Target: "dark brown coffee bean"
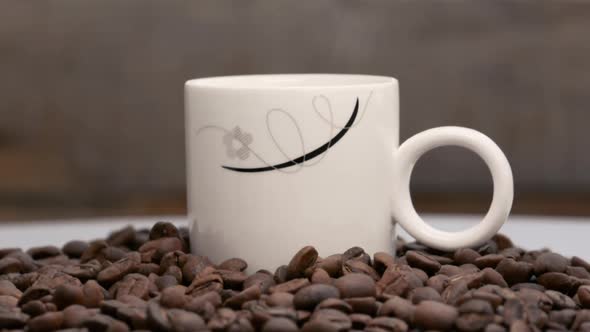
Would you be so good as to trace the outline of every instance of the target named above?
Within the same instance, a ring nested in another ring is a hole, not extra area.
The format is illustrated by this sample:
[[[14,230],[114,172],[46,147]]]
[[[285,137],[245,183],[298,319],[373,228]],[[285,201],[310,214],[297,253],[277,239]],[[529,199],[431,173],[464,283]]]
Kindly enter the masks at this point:
[[[88,280],[82,288],[84,295],[84,306],[91,308],[97,308],[102,300],[105,298],[105,294],[106,292],[98,283],[93,280]]]
[[[268,306],[273,307],[292,307],[293,305],[293,301],[294,295],[290,293],[284,292],[276,292],[271,294],[267,297],[265,301]]]
[[[459,331],[481,331],[494,320],[494,310],[491,304],[485,301],[476,299],[472,299],[465,302],[459,306],[459,317],[455,323]]]
[[[140,274],[128,274],[121,280],[116,283],[111,287],[109,291],[112,297],[116,299],[126,295],[132,295],[144,299],[148,299],[149,289],[149,282],[148,278]]]
[[[333,278],[337,278],[341,275],[343,262],[341,254],[336,254],[327,257],[316,263],[316,268],[320,268],[324,270]]]
[[[571,330],[575,330],[573,331],[579,330],[582,324],[587,323],[585,322],[590,322],[590,310],[584,309],[583,310],[579,310],[576,314],[576,316],[573,323],[572,322]]]
[[[53,300],[56,305],[59,309],[63,309],[73,304],[79,304],[81,305],[85,303],[85,299],[84,294],[82,287],[78,286],[64,284],[57,287],[54,292],[53,296]]]
[[[498,286],[506,288],[508,285],[503,276],[495,270],[491,268],[485,268],[481,271],[482,281],[483,283],[488,284],[498,285]]]
[[[505,327],[497,323],[492,323],[494,324],[490,324],[485,327],[484,332],[503,332],[507,331]]]
[[[401,297],[395,296],[384,303],[379,309],[377,313],[378,316],[390,316],[397,317],[407,322],[412,322],[414,317],[415,306],[409,301]]]
[[[179,233],[177,228],[172,223],[163,221],[159,221],[154,224],[149,233],[149,240],[156,240],[161,238],[172,237],[179,237]]]
[[[423,286],[423,282],[414,272],[409,266],[396,264],[389,267],[384,273],[381,279],[377,283],[378,293],[393,295],[405,296],[410,291],[415,288]]]
[[[425,285],[434,289],[438,292],[441,293],[448,285],[449,281],[449,277],[445,275],[441,274],[439,274],[430,278],[426,281]]]
[[[21,297],[22,293],[13,283],[7,280],[0,280],[0,296],[5,295],[5,296],[9,296],[17,298],[17,299]]]
[[[339,324],[330,321],[324,320],[312,320],[314,321],[309,321],[302,326],[301,332],[338,332],[343,330]]]
[[[56,256],[61,254],[61,253],[60,249],[54,246],[42,246],[40,247],[33,247],[28,250],[27,249],[27,254],[36,260],[42,259],[44,258]]]
[[[449,284],[444,290],[441,295],[441,297],[444,303],[450,304],[454,305],[462,295],[464,295],[469,289],[467,280],[463,279],[457,279],[449,282]]]
[[[351,306],[353,312],[358,313],[367,314],[373,316],[375,315],[378,309],[378,305],[376,299],[373,297],[355,297],[351,298],[346,298],[345,301],[347,303]]]
[[[238,290],[242,289],[243,285],[245,281],[248,277],[244,272],[238,271],[228,270],[224,270],[218,269],[217,272],[223,280],[224,286],[227,288]]]
[[[343,300],[338,298],[329,298],[320,302],[316,307],[317,310],[322,309],[334,309],[339,310],[347,314],[351,314],[353,310],[350,304]]]
[[[382,252],[378,252],[374,254],[373,259],[373,266],[378,273],[381,274],[391,265],[393,265],[395,261],[394,257],[388,253]]]
[[[339,298],[340,294],[339,289],[335,287],[330,285],[322,284],[312,284],[298,290],[295,294],[293,299],[293,303],[296,309],[303,310],[313,310],[317,304],[326,299],[331,298]]]
[[[576,315],[576,311],[572,309],[563,309],[561,310],[555,310],[550,312],[549,315],[549,320],[560,324],[566,327],[566,328],[570,326],[574,319]]]
[[[171,266],[177,267],[181,267],[186,263],[188,259],[185,253],[177,250],[177,251],[168,252],[164,255],[160,261],[159,268],[159,272],[156,274],[162,274],[166,272]]]
[[[553,309],[567,309],[571,308],[572,309],[576,307],[575,303],[570,297],[565,294],[556,291],[550,290],[546,290],[545,295],[551,300]]]
[[[412,268],[412,270],[416,276],[420,279],[422,283],[425,283],[429,278],[429,277],[425,272],[421,270],[416,268]]]
[[[367,327],[372,328],[378,328],[384,331],[399,332],[406,332],[408,329],[408,325],[402,320],[396,318],[390,317],[376,317],[371,320],[367,325]]]
[[[359,247],[354,247],[347,249],[342,255],[342,262],[344,263],[350,260],[358,260],[363,262],[368,265],[372,264],[371,263],[370,256],[365,252],[363,248]]]
[[[568,275],[583,279],[590,279],[590,272],[588,272],[584,267],[567,266],[565,272]]]
[[[138,265],[138,267],[136,273],[148,276],[151,274],[158,274],[160,269],[160,265],[153,263],[142,263]]]
[[[21,262],[21,272],[25,273],[34,271],[37,269],[37,265],[35,261],[34,261],[32,257],[21,251],[15,251],[6,255],[5,258],[14,258]],[[3,261],[1,260],[0,260],[1,263]]]
[[[460,265],[468,263],[474,263],[476,259],[482,257],[479,253],[472,249],[468,248],[461,248],[454,252],[453,261],[454,259],[455,264]]]
[[[190,285],[188,286],[187,293],[193,297],[204,294],[210,291],[220,291],[223,287],[223,280],[219,274],[215,273],[210,273],[199,277],[196,277]]]
[[[330,276],[324,269],[320,268],[316,268],[312,275],[310,279],[312,283],[327,284],[332,284],[333,280]]]
[[[18,300],[16,297],[5,295],[0,295],[0,310],[14,308],[18,306]]]
[[[33,318],[28,321],[27,324],[28,331],[35,332],[55,331],[60,329],[63,323],[63,312],[48,312]]]
[[[160,304],[165,307],[170,308],[183,308],[189,302],[190,298],[185,294],[187,288],[181,285],[176,286],[168,287],[161,292],[160,300]]]
[[[32,286],[25,291],[20,298],[18,304],[20,306],[22,306],[30,301],[37,300],[38,300],[44,297],[51,294],[51,290],[47,287],[41,286]]]
[[[365,328],[368,324],[373,318],[371,316],[364,314],[354,313],[348,316],[350,317],[352,324],[352,329],[355,330],[364,330]]]
[[[527,283],[518,283],[511,286],[510,289],[514,291],[518,291],[525,288],[537,290],[542,292],[545,291],[545,287],[541,285],[535,283],[529,282],[525,282]]]
[[[79,279],[84,280],[92,279],[96,277],[102,268],[102,264],[97,260],[91,260],[86,263],[81,264],[77,265],[66,266],[62,271],[67,274]]]
[[[268,320],[264,325],[262,329],[263,332],[294,332],[299,330],[296,323],[291,320],[287,318],[280,317],[276,317]]]
[[[182,332],[201,331],[206,329],[206,325],[204,320],[198,315],[194,313],[182,310],[176,309],[170,309],[167,313],[167,317],[171,327],[171,331],[178,332]]]
[[[270,293],[279,292],[285,292],[294,293],[298,291],[300,289],[310,284],[309,280],[305,278],[300,278],[296,279],[293,279],[288,281],[284,283],[275,285],[269,288]]]
[[[534,265],[534,271],[537,276],[547,272],[564,272],[569,263],[567,259],[561,255],[556,253],[548,252],[540,255],[536,258]]]
[[[340,291],[340,295],[344,298],[353,297],[359,297],[376,296],[376,285],[374,280],[370,277],[364,274],[356,273],[350,273],[339,278],[334,281],[334,286]]]
[[[71,258],[80,258],[85,250],[88,248],[88,243],[84,241],[74,240],[66,243],[62,248],[62,252]]]
[[[117,261],[105,269],[99,272],[97,276],[97,280],[102,283],[106,284],[110,284],[115,282],[123,278],[127,274],[135,272],[138,268],[141,261],[140,253],[135,252],[131,252],[122,259]]]
[[[136,232],[133,227],[129,225],[121,229],[111,233],[107,238],[106,241],[110,246],[132,246],[135,240]]]
[[[247,266],[248,266],[247,262],[239,258],[231,258],[219,264],[218,268],[224,270],[241,271],[239,272],[246,270]]]
[[[291,279],[303,277],[306,269],[314,265],[318,257],[318,253],[314,247],[310,246],[306,246],[297,252],[293,257],[289,263],[287,267],[287,279]]]
[[[415,251],[408,251],[405,256],[407,260],[409,265],[423,270],[430,275],[432,275],[437,272],[441,268],[441,264],[433,258],[423,253]]]
[[[260,298],[261,292],[259,285],[254,285],[233,296],[229,298],[224,302],[224,306],[226,306],[235,309],[240,309],[243,303]]]
[[[192,255],[188,254],[186,257],[186,261],[182,268],[183,279],[186,284],[191,283],[196,277],[199,274],[207,267],[209,267],[213,265],[207,257]]]
[[[408,298],[411,300],[413,304],[417,304],[425,300],[428,300],[442,302],[442,299],[440,295],[434,288],[428,287],[418,287],[409,292]]]
[[[16,258],[12,257],[6,257],[1,259],[0,260],[0,274],[16,273],[25,271],[22,262]]]
[[[492,268],[496,268],[499,263],[504,259],[506,258],[505,256],[498,254],[489,254],[475,259],[473,263],[475,265],[479,268],[482,269],[488,267]]]
[[[589,273],[590,271],[590,263],[589,263],[583,259],[577,256],[573,256],[571,259],[571,265],[573,266],[577,266],[582,267],[588,271]]]
[[[163,237],[153,240],[151,240],[142,245],[138,250],[142,255],[142,257],[150,258],[151,261],[156,263],[159,262],[164,255],[170,252],[179,251],[183,251],[183,243],[179,238],[175,237]]]
[[[516,320],[510,324],[510,332],[531,332],[531,330],[528,326],[526,322],[523,320]]]
[[[360,273],[368,275],[376,281],[380,279],[379,274],[370,266],[363,262],[359,260],[347,260],[343,265],[342,270],[343,268],[342,274],[346,275],[352,273]]]
[[[169,275],[163,275],[165,276],[158,277],[155,281],[156,287],[161,291],[169,287],[175,286],[179,284],[178,283],[177,279],[173,276]]]
[[[527,282],[530,278],[533,272],[533,265],[529,263],[516,261],[510,258],[505,258],[497,265],[496,270],[498,272],[503,276],[505,281],[510,285],[523,282]]]
[[[46,303],[44,303],[39,300],[32,300],[34,301],[30,301],[22,306],[21,309],[23,313],[27,314],[32,317],[38,316],[48,311],[46,305]]]
[[[498,250],[503,250],[505,249],[514,247],[514,245],[510,238],[503,234],[499,233],[497,233],[492,237],[492,241],[496,243]]]
[[[543,286],[548,289],[555,290],[566,294],[570,292],[576,285],[576,281],[571,277],[563,273],[555,272],[547,272],[537,278],[537,282]]]
[[[537,307],[539,307],[545,311],[550,311],[553,305],[553,301],[543,292],[538,290],[527,288],[523,288],[516,292],[517,297],[527,306],[531,305]]]
[[[0,311],[0,329],[18,329],[23,327],[26,323],[29,318],[29,316],[25,314],[18,312],[4,312]]]
[[[577,296],[580,303],[583,308],[590,308],[590,286],[588,285],[583,285],[578,288],[577,292]]]
[[[158,303],[154,302],[149,302],[147,309],[147,324],[150,329],[154,331],[171,331],[171,325],[168,318],[166,310],[159,305]]]
[[[227,308],[222,308],[217,310],[215,314],[208,323],[208,328],[214,331],[222,331],[226,330],[236,321],[237,317],[236,313],[232,310]]]
[[[453,326],[458,316],[458,312],[456,308],[446,304],[434,301],[423,301],[415,307],[414,322],[418,327],[425,329],[440,330],[444,331],[452,329]]]
[[[503,317],[505,322],[510,325],[517,321],[524,319],[524,307],[521,302],[517,299],[509,299],[504,303]]]
[[[352,327],[352,323],[349,317],[341,311],[333,309],[321,309],[314,312],[310,318],[310,322],[315,321],[327,321],[334,325],[339,330],[347,330]]]

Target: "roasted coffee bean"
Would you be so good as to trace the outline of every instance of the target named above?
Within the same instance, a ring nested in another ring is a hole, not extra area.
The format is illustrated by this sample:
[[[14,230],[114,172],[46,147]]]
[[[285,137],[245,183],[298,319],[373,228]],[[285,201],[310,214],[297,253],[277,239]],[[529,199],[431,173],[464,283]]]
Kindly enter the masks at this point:
[[[549,315],[549,319],[550,321],[558,323],[566,327],[566,328],[570,326],[574,319],[576,315],[576,311],[572,309],[565,309],[561,310],[555,310],[550,312]]]
[[[210,291],[220,291],[223,287],[223,280],[219,274],[214,273],[210,273],[199,277],[195,278],[192,283],[188,286],[187,293],[188,294],[194,297],[199,295],[204,294]]]
[[[293,302],[294,295],[290,293],[284,292],[277,292],[270,294],[265,300],[266,304],[271,307],[291,307],[294,305]]]
[[[324,284],[312,284],[298,290],[295,294],[293,299],[293,303],[296,309],[301,310],[313,310],[317,304],[326,299],[331,298],[340,298],[340,293],[339,289],[333,286]]]
[[[451,265],[445,264],[447,265],[442,265],[437,274],[438,275],[445,275],[450,277],[464,273],[464,272],[459,266]]]
[[[494,320],[494,310],[491,304],[485,301],[477,299],[472,299],[465,302],[459,306],[459,311],[460,315],[457,320],[456,323],[457,328],[461,331],[480,331]]]
[[[204,320],[198,315],[194,313],[183,310],[175,309],[170,309],[167,313],[168,320],[171,327],[171,331],[179,332],[201,331],[206,329],[206,325]]]
[[[7,280],[0,280],[0,296],[4,295],[13,297],[17,298],[17,299],[21,297],[22,293],[13,283]]]
[[[172,223],[163,221],[159,221],[154,224],[149,233],[149,240],[156,240],[161,238],[170,237],[179,237],[179,233],[177,228]]]
[[[540,255],[536,258],[534,265],[534,270],[536,275],[538,276],[546,272],[564,272],[569,263],[566,258],[556,253],[548,252]]]
[[[553,290],[559,291],[563,293],[568,294],[576,285],[576,281],[571,277],[563,273],[555,272],[547,272],[537,278],[537,282],[541,285],[548,289]]]
[[[412,322],[414,318],[415,306],[409,301],[401,297],[395,296],[384,303],[379,309],[377,313],[378,316],[390,316],[397,317],[407,322]]]
[[[64,284],[57,287],[54,292],[53,296],[53,300],[56,305],[59,309],[63,309],[73,304],[84,304],[85,300],[84,293],[82,287],[78,286]]]
[[[27,249],[27,254],[36,260],[42,259],[44,258],[56,256],[61,254],[61,253],[60,249],[54,246],[43,246],[41,247],[33,247],[28,250]]]
[[[377,317],[369,321],[366,326],[370,329],[377,328],[383,331],[400,332],[404,332],[408,330],[408,325],[402,320],[396,318],[390,317]]]
[[[351,329],[352,323],[349,316],[338,310],[332,309],[321,309],[315,311],[312,315],[309,320],[310,322],[317,321],[325,321],[329,322],[336,327],[338,331]],[[313,331],[312,329],[308,331]]]
[[[520,300],[513,298],[515,299],[510,299],[505,302],[503,310],[503,317],[505,322],[510,325],[517,321],[524,319],[524,307]]]
[[[63,312],[48,312],[33,318],[28,321],[27,324],[28,331],[35,332],[53,331],[58,330],[61,328],[64,319]]]
[[[413,304],[417,304],[425,300],[428,300],[442,302],[442,299],[440,295],[434,288],[428,287],[418,287],[409,292],[408,298],[411,300]]]
[[[395,261],[395,258],[389,254],[384,252],[378,252],[374,254],[373,259],[373,265],[374,269],[378,272],[379,275],[382,275],[385,270],[391,265],[393,265]]]
[[[91,260],[86,263],[84,263],[77,265],[72,265],[64,267],[63,272],[68,274],[81,280],[86,280],[95,278],[102,269],[102,264],[97,260]]]
[[[342,254],[342,262],[344,263],[350,260],[357,260],[361,261],[366,264],[369,265],[371,264],[370,256],[365,252],[363,248],[357,247],[352,247],[347,250],[343,253]]]
[[[446,304],[434,301],[423,301],[416,306],[414,314],[414,323],[419,327],[426,329],[447,331],[446,330],[451,330],[458,316],[458,311],[456,308]]]
[[[329,274],[323,269],[321,268],[316,268],[312,275],[310,279],[312,283],[331,284],[333,283],[333,281]]]
[[[590,285],[583,285],[578,288],[577,292],[577,296],[580,303],[582,307],[586,308],[590,308]]]
[[[174,276],[168,275],[163,275],[165,276],[158,277],[154,282],[158,290],[162,291],[167,288],[170,287],[178,285],[178,281],[177,280]]]
[[[246,270],[247,266],[248,266],[247,262],[239,258],[231,258],[219,264],[218,268],[221,269],[236,271],[241,271],[239,272]]]
[[[294,293],[298,291],[300,289],[310,284],[309,280],[306,278],[299,278],[297,279],[293,279],[281,284],[275,285],[271,287],[268,289],[271,293],[278,292],[285,292]],[[244,286],[246,286],[246,283],[244,283]]]
[[[406,296],[412,289],[425,285],[409,266],[396,264],[391,266],[386,270],[381,278],[376,285],[379,293],[390,295]]]
[[[339,310],[345,313],[349,314],[353,312],[353,310],[350,304],[343,300],[338,298],[329,298],[322,301],[317,305],[316,309],[334,309]]]
[[[254,285],[233,296],[224,301],[224,306],[226,306],[235,309],[239,309],[245,302],[258,299],[260,297],[261,293],[260,287],[258,285]]]
[[[186,287],[181,285],[176,286],[168,287],[161,292],[160,299],[160,304],[165,307],[170,308],[182,308],[186,306],[190,299],[186,294]]]
[[[356,273],[351,273],[341,277],[334,281],[334,286],[339,290],[340,294],[343,298],[353,297],[357,297],[376,296],[376,285],[374,280],[370,277],[364,274]]]
[[[1,259],[0,260],[0,274],[18,273],[24,271],[24,268],[22,262],[16,258],[12,257],[6,257]]]
[[[347,260],[343,265],[342,270],[343,268],[342,274],[359,273],[365,274],[371,277],[376,281],[380,279],[379,274],[370,266],[363,262],[359,260]]]
[[[589,273],[590,271],[590,263],[589,263],[583,259],[577,256],[573,256],[571,259],[571,265],[574,266],[582,267],[588,271]]]
[[[443,274],[439,274],[430,278],[426,281],[425,285],[434,289],[439,293],[441,293],[448,285],[449,281],[449,277]]]
[[[179,251],[183,251],[183,243],[179,238],[175,237],[163,237],[153,240],[151,240],[142,245],[138,250],[142,255],[142,261],[147,262],[151,261],[157,263],[159,262],[164,255],[170,252]]]
[[[353,312],[358,313],[368,314],[369,315],[374,316],[379,308],[376,299],[373,297],[355,297],[351,298],[345,298],[345,302],[351,306]]]
[[[456,264],[460,265],[468,263],[474,263],[476,259],[482,257],[479,253],[472,249],[468,248],[464,248],[457,250],[454,254],[453,259],[455,263]]]
[[[182,272],[183,278],[185,283],[190,284],[204,269],[213,265],[207,257],[192,255],[188,254],[186,257],[186,261],[182,268]]]
[[[111,295],[111,297],[117,299],[123,296],[128,295],[132,295],[144,299],[148,299],[149,289],[149,280],[144,276],[140,274],[128,274],[120,281],[119,281],[112,286],[109,291]]]
[[[84,305],[90,308],[94,308],[98,307],[100,303],[105,297],[106,292],[98,283],[93,280],[88,280],[82,288],[84,295]],[[124,295],[126,294],[121,294]]]
[[[407,260],[409,265],[413,267],[419,268],[431,275],[437,272],[441,267],[441,263],[429,256],[423,253],[415,251],[408,251],[405,256]]]
[[[134,272],[138,269],[141,259],[139,253],[135,252],[131,252],[122,259],[117,261],[108,267],[98,273],[97,278],[98,281],[105,284],[110,284],[117,281],[121,279],[126,275]]]
[[[66,243],[62,248],[62,252],[71,258],[80,258],[84,252],[88,247],[88,243],[84,241],[74,240]]]
[[[496,271],[500,273],[504,278],[505,281],[510,285],[523,282],[527,282],[530,278],[533,272],[533,265],[529,263],[523,262],[519,262],[513,259],[509,258],[505,258],[496,266]]]
[[[567,274],[571,276],[576,277],[582,279],[590,279],[590,272],[588,272],[585,268],[581,267],[571,266],[567,266],[565,272]]]
[[[316,264],[316,268],[320,268],[324,270],[333,278],[337,278],[341,275],[342,271],[342,266],[343,262],[342,258],[342,254],[334,254],[323,259]]]
[[[492,268],[496,268],[499,263],[504,259],[506,258],[505,256],[498,254],[489,254],[475,259],[473,263],[476,266],[481,269],[488,267]]]
[[[363,330],[373,318],[371,316],[364,314],[354,313],[349,316],[351,320],[352,324],[352,329],[355,330]]]
[[[29,318],[29,316],[25,314],[19,312],[13,311],[15,312],[8,311],[6,312],[0,311],[0,329],[17,329],[21,328],[25,325]]]
[[[576,306],[575,302],[567,295],[556,291],[550,290],[546,290],[545,295],[551,300],[553,309],[564,309],[575,308]],[[578,293],[579,295],[579,291],[578,289]]]
[[[306,246],[297,252],[293,257],[287,266],[287,279],[291,279],[303,277],[306,269],[313,266],[318,258],[318,253],[315,248],[310,246]]]

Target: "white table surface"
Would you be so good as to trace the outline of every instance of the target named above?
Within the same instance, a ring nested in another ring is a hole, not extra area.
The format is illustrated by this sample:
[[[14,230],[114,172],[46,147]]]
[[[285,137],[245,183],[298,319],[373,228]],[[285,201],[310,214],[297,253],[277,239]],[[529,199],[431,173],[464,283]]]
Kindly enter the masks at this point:
[[[21,222],[0,222],[0,248],[13,247],[20,247],[26,249],[32,246],[51,245],[60,246],[71,239],[90,240],[106,236],[109,232],[131,224],[137,228],[149,227],[158,220],[167,220],[179,225],[187,225],[186,217],[180,216],[151,216],[149,217],[124,217]],[[512,238],[515,244],[527,249],[549,248],[566,256],[579,256],[590,261],[590,218],[556,217],[548,217],[516,215],[510,217],[500,231]],[[449,215],[425,214],[424,219],[435,227],[446,230],[455,230],[467,228],[480,219],[480,215]],[[398,227],[399,235],[411,240],[409,235]]]

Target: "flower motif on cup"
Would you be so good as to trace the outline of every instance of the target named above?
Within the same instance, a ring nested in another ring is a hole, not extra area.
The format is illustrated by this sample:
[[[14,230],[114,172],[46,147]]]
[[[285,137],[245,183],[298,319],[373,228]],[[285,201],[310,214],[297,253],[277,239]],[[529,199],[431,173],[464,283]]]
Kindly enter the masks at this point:
[[[223,142],[226,148],[226,152],[228,156],[233,159],[237,157],[242,160],[247,159],[250,155],[250,149],[249,145],[253,142],[253,138],[251,134],[243,131],[239,126],[235,126],[232,130],[227,132],[223,137]]]

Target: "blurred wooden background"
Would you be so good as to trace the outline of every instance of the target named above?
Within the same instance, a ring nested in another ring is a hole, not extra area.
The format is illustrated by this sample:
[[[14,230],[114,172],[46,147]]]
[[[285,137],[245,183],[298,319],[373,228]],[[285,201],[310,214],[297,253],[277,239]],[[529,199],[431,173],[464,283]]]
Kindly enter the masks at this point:
[[[510,159],[516,183],[515,211],[521,213],[590,214],[590,154],[588,149],[590,118],[590,2],[572,1],[469,1],[465,0],[415,1],[253,1],[57,0],[53,1],[5,0],[0,6],[0,220],[76,216],[159,213],[184,213],[185,186],[182,82],[190,78],[232,74],[302,72],[334,72],[391,75],[401,80],[402,140],[422,130],[439,125],[461,125],[477,129],[494,138]],[[449,147],[431,152],[418,165],[411,185],[419,211],[483,212],[491,199],[491,179],[483,163],[470,153]]]

